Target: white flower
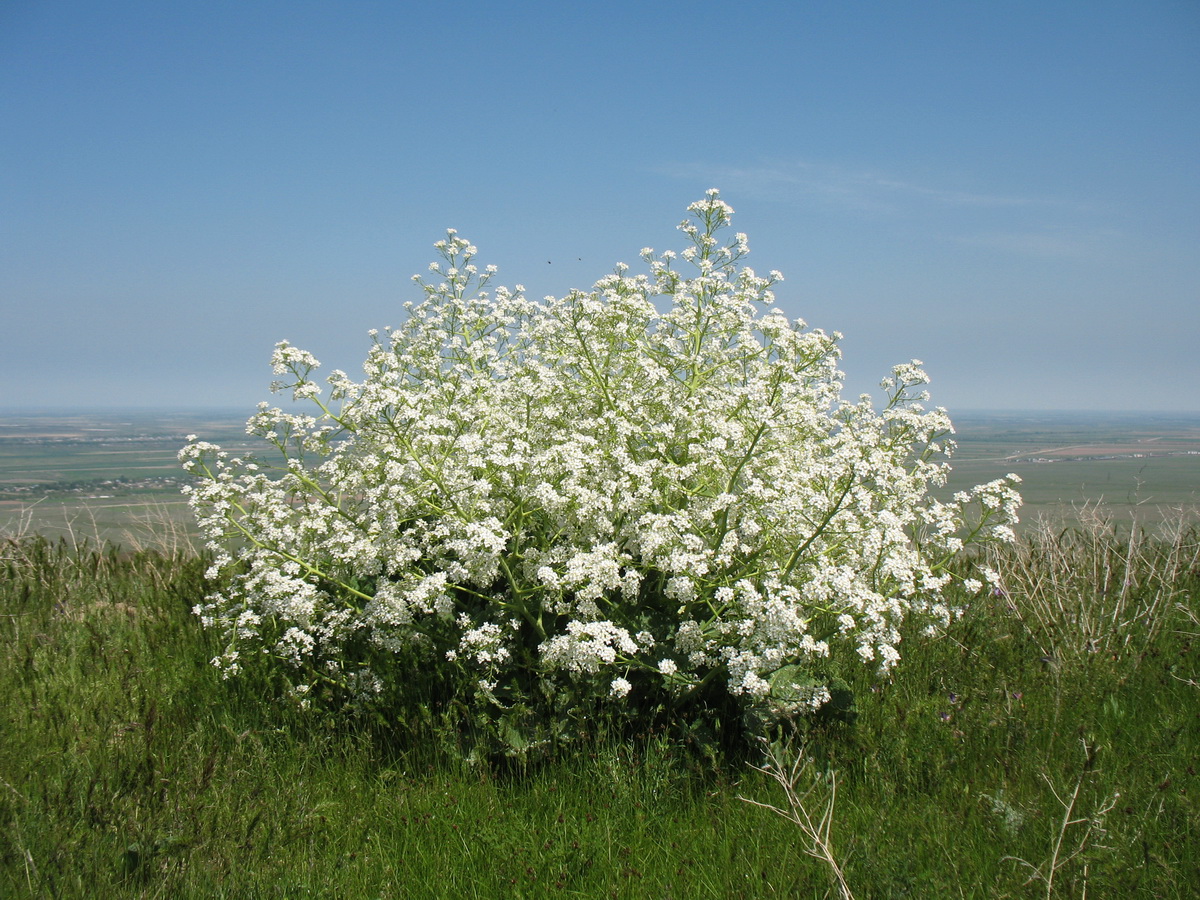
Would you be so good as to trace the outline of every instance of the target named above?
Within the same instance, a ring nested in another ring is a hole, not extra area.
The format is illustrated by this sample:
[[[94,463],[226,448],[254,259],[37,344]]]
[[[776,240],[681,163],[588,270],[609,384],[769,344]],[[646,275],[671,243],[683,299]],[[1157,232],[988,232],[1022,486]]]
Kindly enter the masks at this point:
[[[300,665],[312,654],[315,647],[315,641],[312,635],[293,626],[287,630],[276,646],[277,652],[294,665]]]
[[[401,326],[374,331],[359,382],[335,369],[324,401],[312,375],[319,361],[284,340],[270,356],[278,388],[309,404],[310,416],[261,403],[246,429],[268,445],[256,461],[190,436],[179,461],[193,477],[185,492],[214,561],[208,575],[220,586],[195,612],[231,649],[218,660],[226,674],[239,669],[239,653],[264,652],[317,666],[353,692],[373,693],[388,669],[367,670],[365,652],[461,666],[494,703],[532,658],[563,688],[628,696],[630,671],[659,672],[664,690],[718,676],[732,695],[753,699],[770,692],[764,673],[829,654],[833,643],[857,649],[866,664],[895,665],[900,628],[909,615],[937,624],[953,617],[944,596],[954,577],[941,562],[974,541],[1011,541],[1020,499],[1011,476],[937,502],[929,492],[945,485],[951,423],[944,410],[923,408],[927,375],[916,360],[893,368],[882,411],[868,397],[843,401],[837,335],[814,330],[774,308],[775,270],[765,278],[738,263],[750,247],[745,234],[723,235],[734,210],[713,190],[689,208],[682,252],[641,250],[646,275],[619,265],[587,291],[530,301],[520,286],[482,290],[496,269],[475,265],[476,248],[450,229]],[[1001,584],[997,573],[984,569],[961,582],[970,591]]]

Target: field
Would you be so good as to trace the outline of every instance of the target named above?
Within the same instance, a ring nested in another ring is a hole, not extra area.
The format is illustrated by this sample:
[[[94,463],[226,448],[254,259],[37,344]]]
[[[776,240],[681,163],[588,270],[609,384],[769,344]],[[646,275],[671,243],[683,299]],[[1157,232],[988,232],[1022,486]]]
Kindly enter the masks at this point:
[[[943,634],[906,626],[899,666],[883,676],[849,650],[830,658],[827,676],[844,679],[851,712],[799,723],[773,750],[695,719],[630,724],[616,707],[595,709],[579,731],[540,756],[464,758],[472,736],[425,700],[446,688],[437,671],[410,672],[388,705],[326,708],[297,702],[266,657],[227,681],[207,662],[223,649],[190,611],[209,588],[204,554],[191,544],[175,453],[190,432],[236,450],[248,446],[240,414],[0,416],[0,896],[82,898],[469,897],[704,898],[1195,898],[1200,891],[1200,525],[1200,419],[1163,417],[961,416],[954,489],[1015,471],[1025,479],[1026,525],[1016,546],[989,550],[1004,588],[972,601]],[[1065,513],[1072,528],[1038,527]],[[1133,519],[1175,529],[1131,529]]]
[[[187,533],[191,527],[190,515],[179,491],[186,478],[175,456],[189,434],[200,434],[232,449],[250,446],[244,428],[245,415],[228,412],[198,413],[123,413],[38,414],[0,414],[0,532],[90,537],[128,543],[151,541],[160,533]]]
[[[297,708],[265,667],[227,682],[206,662],[219,648],[188,610],[205,591],[204,561],[189,555],[80,548],[33,538],[0,543],[0,896],[76,898],[518,898],[1012,898],[1105,897],[1186,900],[1200,895],[1200,734],[1200,541],[1194,528],[1169,541],[1136,541],[1096,528],[1029,540],[996,564],[1005,574],[1006,596],[973,607],[940,638],[909,629],[900,666],[885,679],[854,661],[832,660],[856,697],[857,719],[814,724],[781,749],[774,777],[754,767],[769,762],[751,745],[713,749],[683,722],[658,732],[621,732],[598,710],[577,742],[543,761],[467,763],[453,751],[459,737],[410,704],[368,715]]]
[[[1200,415],[1085,413],[992,413],[957,416],[956,421],[958,449],[953,459],[954,468],[949,487],[957,491],[1013,471],[1021,477],[1027,522],[1039,517],[1070,518],[1083,507],[1100,504],[1117,519],[1152,523],[1184,515],[1194,521],[1200,504]]]
[[[175,454],[192,432],[234,451],[263,448],[244,433],[245,412],[219,411],[204,413],[147,413],[52,415],[0,415],[0,533],[32,532],[144,543],[167,531],[159,526],[170,522],[172,534],[191,530],[190,516],[178,490],[185,480]],[[995,413],[958,415],[953,474],[945,494],[1014,472],[1023,478],[1024,522],[1028,525],[1043,517],[1073,519],[1083,507],[1100,504],[1117,520],[1151,523],[1182,518],[1194,521],[1200,508],[1200,416],[1140,414]]]

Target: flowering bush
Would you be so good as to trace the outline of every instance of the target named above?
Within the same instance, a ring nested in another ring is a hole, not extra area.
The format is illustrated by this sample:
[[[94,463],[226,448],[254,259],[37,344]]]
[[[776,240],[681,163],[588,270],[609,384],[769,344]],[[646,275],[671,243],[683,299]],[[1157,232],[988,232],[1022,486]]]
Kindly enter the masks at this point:
[[[531,302],[521,288],[486,290],[496,270],[473,265],[476,250],[453,231],[435,245],[441,254],[402,326],[373,334],[361,383],[336,370],[327,377],[329,401],[313,377],[318,360],[283,341],[274,350],[275,389],[312,404],[311,416],[261,404],[247,426],[283,456],[281,462],[235,458],[195,436],[179,455],[196,480],[186,491],[216,560],[210,573],[221,587],[195,611],[228,642],[215,664],[233,674],[250,655],[268,654],[287,662],[298,695],[330,682],[364,692],[402,685],[416,673],[471,681],[466,706],[493,720],[551,697],[559,710],[599,699],[719,696],[782,716],[822,705],[829,695],[813,680],[800,678],[840,641],[883,670],[897,662],[900,623],[916,613],[935,625],[954,615],[943,593],[954,578],[947,565],[971,542],[1009,539],[1019,497],[1006,479],[941,503],[929,492],[945,482],[951,423],[944,409],[924,410],[926,376],[916,361],[896,367],[885,382],[886,406],[876,413],[868,396],[842,403],[836,335],[808,329],[773,307],[777,271],[764,278],[739,263],[748,251],[745,234],[722,240],[732,212],[715,190],[691,207],[681,229],[691,244],[679,254],[642,250],[649,274],[631,275],[623,264],[588,291]],[[965,584],[973,592],[995,575],[985,571]]]

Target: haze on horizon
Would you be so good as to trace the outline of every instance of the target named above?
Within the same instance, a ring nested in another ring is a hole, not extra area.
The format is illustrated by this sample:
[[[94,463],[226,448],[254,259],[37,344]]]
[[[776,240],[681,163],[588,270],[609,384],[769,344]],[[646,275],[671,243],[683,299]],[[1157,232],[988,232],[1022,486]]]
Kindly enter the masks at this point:
[[[498,284],[522,283],[534,297],[588,287],[621,260],[638,269],[640,248],[681,249],[685,207],[715,185],[735,210],[734,229],[749,234],[751,267],[781,270],[780,307],[816,327],[842,332],[848,398],[873,389],[894,363],[921,358],[932,377],[933,403],[950,408],[1200,411],[1200,171],[1200,7],[1193,2],[834,3],[698,3],[344,4],[272,0],[194,4],[15,0],[0,11],[0,409],[251,407],[270,396],[269,352],[280,338],[313,352],[330,369],[359,373],[371,329],[396,324],[448,226],[479,246],[478,263],[499,265]]]

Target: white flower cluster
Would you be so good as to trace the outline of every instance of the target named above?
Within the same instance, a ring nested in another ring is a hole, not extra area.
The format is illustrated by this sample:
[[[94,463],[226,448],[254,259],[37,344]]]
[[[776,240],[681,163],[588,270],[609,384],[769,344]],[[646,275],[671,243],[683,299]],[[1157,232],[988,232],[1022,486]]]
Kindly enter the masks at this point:
[[[536,302],[508,289],[485,290],[495,271],[473,266],[474,248],[450,231],[403,325],[373,336],[361,383],[338,371],[328,377],[329,401],[310,378],[318,362],[283,342],[271,358],[281,389],[315,405],[314,416],[295,415],[263,404],[247,426],[284,456],[282,466],[227,458],[215,445],[193,441],[180,454],[195,479],[189,497],[224,581],[197,612],[230,642],[225,664],[236,667],[240,650],[255,646],[291,661],[336,657],[353,637],[389,652],[424,648],[432,659],[475,668],[487,689],[511,666],[598,685],[617,698],[648,684],[682,692],[719,678],[736,696],[764,697],[771,672],[818,658],[839,640],[885,669],[897,660],[900,622],[915,610],[947,620],[948,561],[970,541],[1011,539],[1019,497],[1006,479],[940,504],[928,496],[946,477],[951,422],[943,409],[924,410],[926,377],[917,361],[897,366],[886,383],[887,403],[877,412],[868,396],[842,403],[836,337],[787,318],[773,304],[778,272],[763,278],[739,263],[748,251],[745,235],[719,240],[733,210],[712,190],[681,227],[691,243],[681,254],[642,251],[649,273],[633,276],[623,264],[589,291]]]

